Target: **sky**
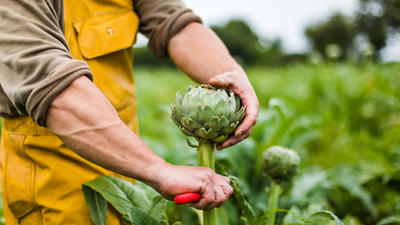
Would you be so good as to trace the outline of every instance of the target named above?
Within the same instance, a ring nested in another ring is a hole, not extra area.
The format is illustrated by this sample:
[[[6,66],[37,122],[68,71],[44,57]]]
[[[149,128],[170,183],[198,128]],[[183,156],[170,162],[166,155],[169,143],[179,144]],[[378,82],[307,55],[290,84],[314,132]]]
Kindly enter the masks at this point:
[[[187,7],[192,9],[198,15],[202,18],[205,25],[223,25],[231,19],[236,18],[243,19],[262,37],[270,39],[281,38],[283,42],[284,49],[288,52],[304,52],[310,47],[304,35],[304,30],[307,25],[319,22],[327,18],[335,12],[339,12],[350,15],[357,10],[358,4],[358,0],[277,0],[213,0],[183,0]],[[400,60],[400,36],[389,40],[387,47],[383,51],[383,57],[385,61],[396,60]],[[138,43],[142,45],[146,43],[142,35]]]

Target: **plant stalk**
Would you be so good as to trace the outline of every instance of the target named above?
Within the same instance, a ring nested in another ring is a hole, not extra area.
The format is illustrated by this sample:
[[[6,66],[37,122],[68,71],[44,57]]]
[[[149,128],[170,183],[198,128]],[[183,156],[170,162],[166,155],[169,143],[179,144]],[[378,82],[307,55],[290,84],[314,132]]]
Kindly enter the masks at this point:
[[[274,225],[275,221],[276,213],[278,206],[279,197],[281,193],[281,186],[277,183],[273,181],[271,181],[271,190],[268,203],[268,212],[270,212],[268,217],[266,225]],[[272,214],[271,212],[272,210]]]
[[[198,152],[199,164],[201,166],[208,167],[215,171],[214,147],[214,143],[210,141],[200,139],[202,140],[199,140]],[[203,210],[203,217],[204,225],[216,225],[216,209],[212,209],[207,211]]]

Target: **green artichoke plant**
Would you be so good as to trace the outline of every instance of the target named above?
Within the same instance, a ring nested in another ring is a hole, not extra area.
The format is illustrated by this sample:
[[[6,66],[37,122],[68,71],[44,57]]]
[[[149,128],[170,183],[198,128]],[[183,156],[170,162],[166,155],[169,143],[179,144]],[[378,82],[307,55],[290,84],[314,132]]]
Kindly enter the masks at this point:
[[[241,105],[240,99],[232,91],[228,91],[208,85],[203,84],[195,87],[189,87],[183,98],[179,92],[177,92],[175,103],[171,105],[171,118],[185,135],[195,137],[198,142],[197,148],[198,148],[199,165],[208,167],[215,170],[214,147],[216,143],[220,143],[227,139],[234,131],[238,126],[244,117],[245,113],[245,107]],[[216,211],[212,209],[213,210],[203,211],[203,217],[204,225],[216,225]],[[194,145],[188,142],[192,147]]]
[[[209,140],[215,143],[220,143],[227,139],[237,127],[245,115],[245,107],[241,106],[239,98],[231,91],[228,91],[208,85],[203,84],[198,86],[189,88],[183,98],[179,92],[177,92],[175,103],[171,105],[171,117],[176,124],[185,135],[194,137],[201,139]]]
[[[299,167],[300,159],[299,155],[295,151],[279,146],[271,146],[263,155],[263,161],[264,171],[271,180],[270,187],[268,205],[268,211],[275,211],[278,207],[278,203],[279,197],[282,192],[282,188],[280,184],[285,181],[290,181],[293,176],[298,173]],[[268,218],[266,225],[274,225],[275,221],[276,212],[273,212]]]
[[[284,181],[288,181],[298,172],[299,168],[300,159],[299,155],[295,151],[279,146],[272,146],[263,154],[264,172],[273,180],[278,183],[280,183]]]

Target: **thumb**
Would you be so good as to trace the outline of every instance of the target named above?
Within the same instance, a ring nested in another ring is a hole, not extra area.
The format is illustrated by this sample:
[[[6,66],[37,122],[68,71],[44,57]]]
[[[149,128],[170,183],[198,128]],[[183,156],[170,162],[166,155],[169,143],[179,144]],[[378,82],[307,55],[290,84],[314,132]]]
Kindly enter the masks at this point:
[[[224,73],[219,75],[218,75],[208,80],[207,83],[211,85],[217,86],[226,87],[231,85],[232,81],[227,75],[228,74]]]

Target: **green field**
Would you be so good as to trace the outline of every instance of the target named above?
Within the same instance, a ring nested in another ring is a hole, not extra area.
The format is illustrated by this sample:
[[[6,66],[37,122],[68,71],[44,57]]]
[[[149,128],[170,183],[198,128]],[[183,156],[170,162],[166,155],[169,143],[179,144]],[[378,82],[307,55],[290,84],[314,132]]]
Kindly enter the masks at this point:
[[[400,224],[400,122],[400,64],[390,64],[380,65],[326,64],[324,65],[297,65],[284,68],[249,68],[247,73],[260,101],[260,113],[258,122],[250,138],[237,146],[215,153],[218,159],[230,173],[239,177],[241,187],[258,213],[265,209],[268,198],[265,194],[264,189],[268,182],[261,172],[261,153],[271,146],[280,145],[296,150],[302,157],[301,172],[287,189],[280,203],[281,208],[290,209],[294,214],[280,213],[278,221],[287,224],[298,224],[298,217],[305,218],[319,209],[329,209],[345,221],[345,224],[376,224],[384,219],[383,224]],[[194,83],[180,72],[172,69],[149,69],[137,68],[135,72],[137,87],[136,91],[139,103],[140,135],[153,150],[171,163],[197,165],[196,151],[187,146],[185,138],[169,118],[169,104],[174,102],[176,90],[184,92],[187,86]],[[231,224],[238,224],[237,217],[239,211],[233,202],[229,202],[226,206]]]
[[[283,185],[285,190],[279,204],[280,211],[277,218],[277,224],[309,224],[304,219],[321,210],[329,210],[342,219],[345,225],[400,225],[400,64],[389,64],[381,65],[325,64],[323,65],[297,65],[284,68],[251,68],[247,70],[249,78],[255,89],[260,102],[260,110],[258,122],[249,138],[236,146],[216,153],[217,161],[232,175],[238,177],[240,187],[259,216],[267,207],[268,197],[266,188],[269,183],[262,171],[261,155],[268,148],[274,145],[279,145],[293,149],[299,153],[302,159],[300,172],[294,179],[292,183]],[[136,68],[135,74],[140,126],[140,135],[153,150],[168,161],[176,164],[197,165],[197,152],[186,144],[186,137],[182,134],[169,117],[170,111],[169,106],[175,99],[176,90],[185,92],[187,86],[194,83],[180,72],[173,69],[160,69]],[[236,201],[232,197],[219,211],[221,225],[239,225],[240,210]],[[187,225],[199,225],[195,214],[186,208],[179,208],[183,218],[177,218]],[[311,224],[337,224],[322,219]]]

